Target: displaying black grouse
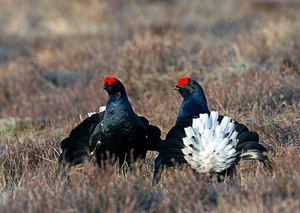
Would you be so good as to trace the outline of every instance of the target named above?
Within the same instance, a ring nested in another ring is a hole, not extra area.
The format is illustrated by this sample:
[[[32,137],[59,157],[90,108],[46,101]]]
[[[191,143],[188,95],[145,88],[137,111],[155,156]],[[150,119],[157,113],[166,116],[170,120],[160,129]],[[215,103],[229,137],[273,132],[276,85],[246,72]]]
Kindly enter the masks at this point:
[[[164,168],[177,165],[188,164],[197,172],[202,173],[216,174],[220,180],[228,174],[232,176],[235,170],[235,165],[241,160],[260,160],[272,172],[274,167],[267,155],[267,148],[258,143],[259,139],[258,133],[250,132],[246,126],[237,122],[226,116],[221,116],[215,111],[210,112],[208,108],[206,99],[202,88],[197,82],[187,77],[183,77],[178,80],[178,84],[174,88],[183,96],[183,101],[180,107],[176,123],[168,133],[165,140],[161,142],[158,148],[159,154],[155,161],[155,170],[152,184],[155,185],[160,180],[161,174]]]
[[[75,128],[72,131],[70,135],[75,136],[69,139],[67,138],[61,142],[61,145],[63,152],[60,158],[66,161],[76,163],[80,163],[81,156],[88,154],[87,151],[92,152],[96,156],[98,164],[101,168],[106,160],[113,161],[119,160],[119,165],[122,166],[125,160],[129,164],[141,158],[145,158],[147,150],[152,150],[157,151],[157,144],[161,141],[160,137],[161,133],[159,128],[149,124],[148,120],[144,117],[140,117],[135,114],[129,101],[123,84],[116,77],[105,77],[103,83],[103,89],[107,91],[108,95],[108,100],[105,111],[99,114],[95,114],[85,120]],[[80,135],[77,139],[76,135]]]

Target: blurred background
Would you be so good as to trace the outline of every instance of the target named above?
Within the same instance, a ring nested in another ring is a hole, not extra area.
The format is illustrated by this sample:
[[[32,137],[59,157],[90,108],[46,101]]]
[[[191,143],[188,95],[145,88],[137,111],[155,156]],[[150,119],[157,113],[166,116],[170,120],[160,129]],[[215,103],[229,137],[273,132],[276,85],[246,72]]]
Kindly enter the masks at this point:
[[[85,117],[87,112],[96,110],[107,102],[107,95],[102,89],[102,79],[107,75],[115,75],[124,83],[133,106],[138,113],[148,115],[150,119],[167,130],[174,122],[181,97],[171,90],[178,78],[187,75],[195,79],[203,86],[208,98],[210,108],[220,110],[232,116],[238,116],[250,110],[270,114],[282,104],[295,109],[299,101],[300,87],[299,79],[300,45],[300,2],[292,0],[251,0],[247,1],[229,0],[224,1],[212,0],[135,0],[131,1],[121,0],[104,1],[100,0],[54,0],[50,1],[32,0],[0,0],[0,76],[0,115],[2,123],[10,123],[14,126],[15,122],[36,123],[44,126],[46,121],[60,121],[71,118],[78,119],[80,114]]]

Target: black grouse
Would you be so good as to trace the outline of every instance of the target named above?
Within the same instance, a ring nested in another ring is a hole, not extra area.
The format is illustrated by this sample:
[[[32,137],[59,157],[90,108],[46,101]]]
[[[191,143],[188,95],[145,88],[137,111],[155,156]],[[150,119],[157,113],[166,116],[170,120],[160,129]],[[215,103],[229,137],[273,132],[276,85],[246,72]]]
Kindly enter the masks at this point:
[[[140,117],[135,114],[129,101],[123,84],[116,77],[105,77],[103,83],[103,89],[107,91],[108,95],[108,100],[105,111],[99,114],[97,113],[88,118],[72,130],[73,133],[71,138],[67,138],[60,143],[63,151],[60,159],[64,159],[66,162],[75,164],[82,162],[82,156],[92,153],[96,156],[98,165],[103,168],[105,161],[114,161],[119,160],[119,165],[122,166],[125,160],[129,164],[136,160],[145,158],[147,150],[152,150],[157,151],[157,144],[161,141],[160,137],[161,133],[159,128],[149,124],[148,120],[144,117]],[[79,138],[75,136],[79,134]]]
[[[168,133],[165,140],[161,142],[158,148],[159,154],[155,160],[155,170],[152,184],[154,185],[158,183],[164,168],[179,165],[188,164],[196,171],[200,173],[208,173],[211,175],[217,175],[219,180],[223,180],[226,175],[232,176],[235,170],[235,165],[241,160],[260,160],[272,173],[273,169],[273,164],[269,159],[267,155],[268,151],[265,147],[258,143],[259,139],[258,133],[250,132],[246,126],[237,122],[226,116],[221,116],[215,111],[210,112],[208,108],[206,99],[202,87],[195,81],[187,77],[183,77],[178,80],[178,84],[173,88],[179,92],[183,98],[179,111],[175,126],[172,127]]]

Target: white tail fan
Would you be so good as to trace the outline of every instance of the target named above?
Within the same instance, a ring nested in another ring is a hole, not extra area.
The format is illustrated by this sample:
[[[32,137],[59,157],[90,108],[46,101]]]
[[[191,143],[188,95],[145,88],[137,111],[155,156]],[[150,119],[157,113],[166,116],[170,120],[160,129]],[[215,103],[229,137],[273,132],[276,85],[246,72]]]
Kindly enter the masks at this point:
[[[204,114],[200,114],[198,118],[193,119],[192,126],[185,128],[186,137],[182,139],[185,146],[182,150],[185,160],[190,164],[192,168],[201,173],[212,172],[221,172],[230,167],[233,161],[236,159],[237,153],[235,148],[238,142],[238,139],[236,139],[238,132],[234,131],[234,123],[230,117],[224,116],[220,124],[218,120],[219,115],[217,111],[212,111],[210,115],[206,113]]]

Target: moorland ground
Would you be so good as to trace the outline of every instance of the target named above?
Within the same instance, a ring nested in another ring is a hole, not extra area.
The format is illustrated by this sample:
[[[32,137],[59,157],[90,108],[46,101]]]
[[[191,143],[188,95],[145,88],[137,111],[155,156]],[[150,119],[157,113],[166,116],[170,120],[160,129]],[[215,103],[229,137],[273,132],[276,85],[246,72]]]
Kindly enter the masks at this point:
[[[300,118],[299,112],[300,86],[300,2],[291,0],[253,0],[247,1],[227,0],[223,1],[213,0],[165,0],[120,0],[106,1],[96,0],[78,1],[0,0],[0,119],[0,212],[220,212],[296,212],[300,207],[300,166],[299,162]],[[178,78],[187,75],[197,80],[204,87],[210,110],[217,110],[248,126],[250,130],[258,132],[262,143],[268,148],[270,157],[276,165],[276,176],[272,179],[259,163],[251,162],[239,164],[234,182],[208,184],[204,179],[195,179],[190,170],[171,170],[164,172],[161,182],[156,187],[151,187],[154,160],[157,153],[150,151],[141,167],[136,166],[126,174],[120,173],[113,165],[105,172],[100,170],[90,161],[69,171],[69,179],[57,175],[57,161],[60,151],[60,141],[91,111],[95,111],[107,102],[107,94],[102,89],[102,79],[108,75],[118,77],[124,83],[130,100],[137,114],[146,116],[152,124],[159,126],[164,137],[175,121],[177,112],[182,99],[179,94],[172,90]],[[41,73],[34,64],[40,67]]]

